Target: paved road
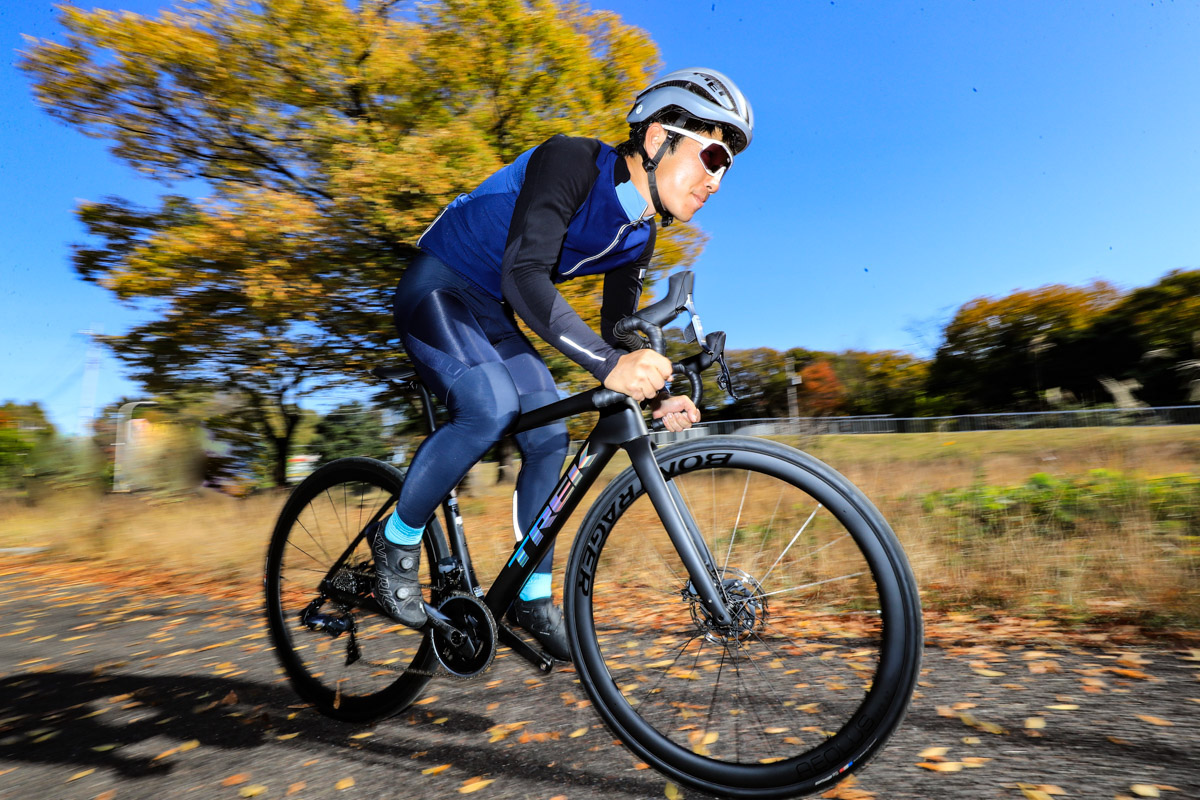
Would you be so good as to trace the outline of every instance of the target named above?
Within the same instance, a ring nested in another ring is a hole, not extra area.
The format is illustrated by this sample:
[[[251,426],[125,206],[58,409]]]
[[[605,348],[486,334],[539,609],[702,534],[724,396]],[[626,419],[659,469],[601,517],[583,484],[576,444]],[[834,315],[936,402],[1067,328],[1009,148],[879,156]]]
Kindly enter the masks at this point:
[[[74,800],[152,798],[448,798],[463,792],[492,800],[694,797],[673,789],[614,741],[586,704],[569,668],[544,677],[522,662],[501,655],[486,678],[469,684],[436,679],[413,710],[369,728],[328,721],[300,705],[275,666],[254,586],[224,593],[209,586],[67,565],[50,568],[18,553],[0,559],[0,799]],[[1071,798],[1110,798],[1154,791],[1165,797],[1200,799],[1200,648],[1198,639],[1139,645],[1121,629],[1075,635],[1010,619],[986,622],[954,616],[931,621],[921,689],[903,729],[857,781],[826,796],[849,798],[1011,798],[1056,796],[1054,786]]]

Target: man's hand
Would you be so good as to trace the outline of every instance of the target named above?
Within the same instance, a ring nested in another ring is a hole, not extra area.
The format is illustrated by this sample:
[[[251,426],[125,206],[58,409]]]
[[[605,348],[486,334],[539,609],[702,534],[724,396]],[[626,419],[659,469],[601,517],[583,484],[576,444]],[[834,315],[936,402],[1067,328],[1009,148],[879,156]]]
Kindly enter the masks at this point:
[[[668,431],[680,432],[689,428],[695,423],[700,421],[701,414],[690,398],[686,396],[671,396],[652,404],[653,411],[652,416],[656,419],[662,419]]]
[[[641,349],[621,356],[616,365],[604,380],[603,384],[606,388],[629,396],[639,402],[654,397],[670,377],[672,373],[671,361],[650,349]]]

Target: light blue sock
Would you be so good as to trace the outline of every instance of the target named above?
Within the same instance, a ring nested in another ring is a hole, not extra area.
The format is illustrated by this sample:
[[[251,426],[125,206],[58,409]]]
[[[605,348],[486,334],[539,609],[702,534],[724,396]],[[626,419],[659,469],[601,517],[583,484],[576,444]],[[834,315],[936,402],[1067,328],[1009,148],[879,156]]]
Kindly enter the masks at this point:
[[[545,573],[537,572],[532,575],[523,586],[519,594],[520,599],[526,601],[530,601],[551,597],[552,580],[550,573]]]
[[[412,546],[420,543],[425,526],[414,528],[408,525],[401,520],[397,513],[393,512],[386,525],[384,533],[387,540],[395,545]]]

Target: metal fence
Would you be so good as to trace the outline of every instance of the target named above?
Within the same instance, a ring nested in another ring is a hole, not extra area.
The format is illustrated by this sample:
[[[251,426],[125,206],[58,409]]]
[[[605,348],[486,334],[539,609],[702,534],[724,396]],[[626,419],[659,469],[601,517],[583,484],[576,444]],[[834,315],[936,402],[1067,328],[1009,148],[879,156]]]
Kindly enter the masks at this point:
[[[1200,405],[1127,409],[1095,409],[910,418],[898,418],[885,415],[726,420],[701,423],[684,435],[662,435],[663,439],[731,433],[753,436],[957,432],[1065,428],[1187,425],[1200,424]]]

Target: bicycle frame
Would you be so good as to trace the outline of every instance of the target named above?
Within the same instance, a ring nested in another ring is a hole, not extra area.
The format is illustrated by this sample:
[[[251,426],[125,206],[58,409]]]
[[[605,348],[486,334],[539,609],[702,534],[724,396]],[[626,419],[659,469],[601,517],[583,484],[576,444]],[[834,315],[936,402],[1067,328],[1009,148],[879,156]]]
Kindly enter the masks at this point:
[[[714,621],[725,627],[734,621],[717,588],[718,571],[693,519],[673,486],[658,465],[642,412],[633,399],[626,397],[600,410],[600,420],[564,471],[554,489],[485,595],[474,573],[454,493],[442,504],[451,548],[461,567],[463,587],[482,598],[498,622],[548,551],[578,505],[615,454],[624,449],[691,578],[691,583]],[[514,433],[527,430],[595,408],[597,389],[524,413],[515,424]],[[545,661],[501,624],[501,640],[535,662]],[[420,386],[424,401],[429,409],[428,392]]]

